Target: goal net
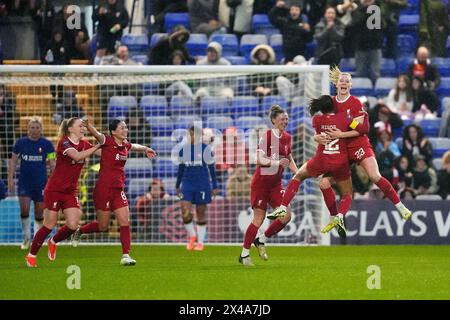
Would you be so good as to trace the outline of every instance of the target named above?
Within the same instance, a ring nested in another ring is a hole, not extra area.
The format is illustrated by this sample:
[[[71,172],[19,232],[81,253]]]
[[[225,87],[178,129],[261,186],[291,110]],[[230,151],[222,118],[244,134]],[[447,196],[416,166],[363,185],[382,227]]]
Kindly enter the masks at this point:
[[[0,129],[1,178],[6,181],[9,160],[15,143],[19,138],[26,136],[30,119],[38,116],[42,123],[42,135],[56,146],[58,129],[61,120],[74,116],[87,117],[99,131],[108,134],[108,121],[118,118],[125,120],[129,129],[129,142],[150,146],[159,154],[154,160],[150,160],[143,154],[132,151],[126,163],[126,193],[130,206],[130,219],[133,241],[145,243],[180,243],[186,241],[187,235],[182,222],[180,206],[175,186],[178,166],[173,156],[186,138],[188,128],[194,125],[203,128],[203,140],[214,151],[219,193],[207,207],[207,243],[242,243],[245,231],[253,216],[250,204],[250,181],[256,167],[256,151],[259,137],[271,124],[267,116],[271,105],[278,104],[289,113],[288,131],[293,137],[293,156],[298,166],[313,156],[316,146],[307,107],[310,99],[329,92],[328,66],[249,66],[243,67],[225,66],[150,67],[60,66],[0,66],[0,90],[4,114]],[[318,232],[327,215],[317,181],[311,179],[304,182],[292,205],[292,220],[279,234],[270,239],[270,243],[301,244],[327,244],[328,240]],[[15,188],[6,199],[0,202],[0,243],[18,243],[23,241],[17,187],[19,178],[29,181],[32,177],[20,177],[21,159],[17,165],[15,177]],[[79,197],[83,213],[81,225],[95,219],[93,192],[99,169],[99,158],[94,156],[89,159],[82,172],[79,183]],[[118,224],[113,215],[108,232],[84,236],[83,242],[119,242]],[[293,174],[286,169],[282,182],[285,186]],[[64,217],[60,214],[58,226],[64,224]],[[31,209],[31,221],[34,221],[34,205]],[[266,220],[261,229],[267,228],[270,222]],[[94,143],[93,136],[85,137]]]

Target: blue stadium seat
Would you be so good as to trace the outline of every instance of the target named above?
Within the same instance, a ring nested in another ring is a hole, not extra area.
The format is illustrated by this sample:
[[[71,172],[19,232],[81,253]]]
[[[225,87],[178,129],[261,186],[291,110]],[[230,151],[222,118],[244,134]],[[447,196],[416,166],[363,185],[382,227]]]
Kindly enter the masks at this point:
[[[168,136],[172,135],[174,128],[173,120],[168,116],[157,116],[155,117],[147,117],[147,121],[151,128],[153,137],[154,136]]]
[[[133,199],[146,193],[153,179],[149,178],[135,178],[129,180],[127,191],[127,196],[128,194],[129,199]]]
[[[212,114],[222,114],[229,113],[230,109],[230,99],[225,97],[220,97],[206,96],[201,99],[201,110],[203,115]]]
[[[400,14],[419,14],[419,9],[418,0],[409,0],[408,3],[408,7],[400,10]]]
[[[251,129],[259,125],[260,125],[264,124],[264,120],[260,117],[250,116],[243,116],[245,117],[241,117],[236,120],[236,127],[245,131],[246,130]]]
[[[424,135],[428,136],[429,137],[438,137],[441,121],[440,117],[435,119],[425,119],[421,120],[419,124],[423,131]]]
[[[444,111],[449,110],[450,112],[450,97],[443,97],[441,103],[442,108],[442,112],[446,112]]]
[[[406,34],[416,33],[418,24],[419,24],[419,14],[413,14],[403,15],[403,14],[399,16],[399,22],[398,27],[399,33],[408,33]]]
[[[441,58],[435,57],[437,58],[432,58],[432,63],[435,64],[439,71],[441,77],[446,77],[450,76],[450,58]]]
[[[397,48],[399,56],[405,56],[410,55],[415,53],[416,49],[416,40],[413,36],[406,34],[399,34],[397,40]]]
[[[149,60],[147,55],[135,55],[131,57],[131,59],[140,64],[144,65],[148,65]]]
[[[170,107],[170,112],[172,116],[188,115],[190,114],[191,115],[196,113],[196,111],[194,107],[192,99],[190,97],[182,96],[174,96],[171,98]]]
[[[375,84],[375,89],[374,87],[375,94],[379,99],[388,95],[390,90],[396,87],[397,78],[389,77],[381,77],[383,78],[378,78]]]
[[[175,25],[183,25],[186,29],[190,30],[189,19],[189,14],[187,13],[166,13],[164,17],[164,31],[170,33]]]
[[[147,51],[149,47],[149,40],[147,36],[147,35],[126,34],[122,36],[121,41],[122,44],[127,46],[130,53],[147,53]]]
[[[211,116],[213,117],[208,117],[206,121],[206,127],[223,131],[227,128],[230,127],[234,126],[234,122],[232,118],[228,116]]]
[[[159,95],[157,94],[161,92],[159,90],[160,86],[160,83],[158,82],[154,82],[152,83],[144,83],[142,89],[142,94],[143,96],[148,95]]]
[[[305,53],[304,57],[305,57],[306,60],[308,60],[314,56],[317,46],[317,42],[314,40],[306,44]]]
[[[340,67],[341,71],[345,72],[349,72],[351,73],[355,72],[356,68],[355,63],[355,58],[345,58],[340,60]]]
[[[237,79],[237,86],[236,90],[235,95],[240,96],[246,95],[250,95],[252,94],[251,87],[249,84],[247,76],[238,76]]]
[[[197,127],[202,127],[201,123],[202,119],[198,116],[194,115],[189,115],[191,116],[186,115],[178,118],[175,121],[175,128],[178,129],[187,129],[194,125],[199,126]]]
[[[108,119],[109,120],[116,118],[118,118],[124,120],[126,117],[130,108],[135,107],[137,106],[137,102],[135,97],[131,96],[112,96],[109,101],[108,103],[108,107],[107,111]]]
[[[433,151],[433,158],[441,158],[445,152],[449,151],[450,149],[450,138],[441,138],[443,137],[436,138],[431,137],[429,140],[432,145]]]
[[[263,114],[267,114],[271,107],[275,104],[280,105],[283,109],[287,110],[288,106],[288,103],[285,98],[279,95],[269,95],[263,97],[261,107],[261,111]]]
[[[436,170],[438,171],[442,169],[442,158],[435,158],[437,159],[433,159],[432,162],[435,169]]]
[[[125,171],[126,177],[131,179],[136,178],[150,178],[152,174],[152,163],[149,159],[145,158],[130,158],[126,160]]]
[[[392,59],[390,59],[382,58],[380,66],[380,72],[382,77],[395,77],[397,74],[397,68],[394,60]]]
[[[310,100],[305,97],[294,97],[292,100],[291,104],[290,117],[289,122],[291,123],[294,117],[295,118],[303,118],[305,114],[305,108],[308,104]]]
[[[152,143],[151,147],[156,151],[159,156],[170,156],[172,151],[172,150],[177,143],[176,141],[173,141],[171,137],[162,136],[159,136],[152,138]]]
[[[447,39],[446,45],[447,51],[447,55],[450,56],[450,34]]]
[[[95,57],[96,56],[97,42],[97,36],[98,35],[94,34],[91,39],[89,48],[91,57]]]
[[[373,95],[373,89],[371,80],[368,78],[362,78],[356,77],[352,79],[352,94],[356,96]]]
[[[193,56],[201,55],[205,55],[208,44],[208,39],[206,35],[205,34],[191,33],[189,39],[186,44],[186,47],[189,53]]]
[[[404,56],[402,57],[398,57],[396,61],[398,74],[406,74],[408,70],[409,67],[414,60],[414,57],[412,56],[406,57],[408,56]]]
[[[276,58],[279,63],[284,57],[283,48],[282,49],[283,43],[283,39],[281,34],[274,34],[270,36],[269,41],[270,46],[272,47],[276,55]]]
[[[270,23],[269,19],[267,14],[254,14],[252,17],[252,33],[257,34],[263,34],[269,37],[274,34],[280,34],[279,30]]]
[[[150,44],[150,48],[153,48],[159,41],[162,37],[168,36],[168,34],[166,33],[154,33],[151,37]]]
[[[246,34],[242,36],[240,46],[240,54],[246,57],[249,57],[251,52],[253,48],[260,44],[268,44],[268,41],[266,36],[262,34]]]
[[[232,101],[231,110],[231,114],[236,118],[247,115],[249,116],[252,115],[259,114],[259,102],[257,98],[253,96],[235,96],[237,97],[233,97]]]
[[[239,41],[236,35],[232,34],[212,34],[209,40],[209,42],[215,41],[216,42],[220,43],[222,46],[222,55],[225,56],[234,56],[238,55],[239,51]]]
[[[157,157],[155,161],[155,163],[153,173],[153,177],[156,178],[160,178],[173,177],[177,175],[178,167],[175,163],[173,163],[171,158],[169,157]]]
[[[224,58],[228,60],[232,65],[248,65],[248,61],[245,57],[239,56],[225,56]]]
[[[173,196],[177,195],[176,188],[176,182],[177,178],[173,177],[175,178],[163,178],[162,181],[165,191],[171,195],[172,196]]]
[[[148,95],[150,96],[144,96],[141,98],[140,107],[143,112],[145,117],[158,116],[163,116],[167,115],[168,111],[168,107],[166,97],[164,96],[152,95]]]
[[[440,86],[436,89],[437,94],[441,96],[450,96],[450,77],[442,77]]]

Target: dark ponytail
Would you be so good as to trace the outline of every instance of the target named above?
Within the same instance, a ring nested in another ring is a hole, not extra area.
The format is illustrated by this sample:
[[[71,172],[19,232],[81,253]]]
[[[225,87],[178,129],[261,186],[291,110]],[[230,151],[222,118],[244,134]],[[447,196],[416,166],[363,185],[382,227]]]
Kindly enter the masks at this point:
[[[112,120],[109,124],[109,132],[112,137],[112,131],[115,131],[120,123],[125,121],[119,119],[116,119]]]
[[[273,124],[273,120],[280,114],[283,114],[287,112],[280,106],[278,105],[273,105],[270,110],[269,113],[269,117],[271,121],[272,125]]]
[[[311,116],[315,115],[318,112],[322,112],[323,114],[332,112],[334,110],[333,101],[330,95],[323,95],[316,99],[312,99],[309,105],[309,111]]]

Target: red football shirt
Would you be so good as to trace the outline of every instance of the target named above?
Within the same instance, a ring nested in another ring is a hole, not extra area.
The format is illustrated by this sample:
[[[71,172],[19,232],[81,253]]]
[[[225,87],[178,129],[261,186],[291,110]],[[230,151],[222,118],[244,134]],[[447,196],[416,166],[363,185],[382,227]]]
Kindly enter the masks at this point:
[[[128,154],[128,153],[132,146],[132,143],[126,142],[121,145],[116,143],[113,137],[109,136],[105,136],[105,141],[101,147],[102,151],[99,175],[97,185],[106,186],[116,188],[123,188],[125,185],[125,169],[124,169]]]
[[[338,101],[336,96],[333,97],[333,102],[335,109],[335,113],[338,114],[344,112],[349,120],[357,117],[364,116],[366,117],[365,121],[368,121],[367,114],[364,109],[359,99],[351,95],[343,101]],[[348,148],[372,147],[366,134],[355,137],[346,139]]]
[[[258,152],[263,152],[265,157],[270,158],[274,160],[279,160],[283,158],[289,158],[291,151],[291,135],[284,131],[280,137],[275,130],[268,130],[263,136],[260,140],[258,146]],[[259,181],[265,184],[269,184],[269,188],[278,183],[281,183],[283,175],[284,168],[280,166],[279,168],[266,167],[262,168],[262,167],[258,165],[253,177],[254,179]]]
[[[335,139],[326,145],[319,144],[316,151],[316,156],[319,157],[329,164],[345,164],[348,162],[347,145],[347,139]],[[347,117],[345,113],[341,113],[337,114],[333,114],[315,115],[312,119],[312,125],[318,135],[331,129],[339,129],[342,131],[348,131],[348,128],[351,121]]]
[[[86,150],[93,146],[87,140],[80,140],[76,145],[69,137],[65,137],[58,142],[56,153],[56,166],[54,171],[48,181],[45,190],[54,192],[69,193],[76,193],[78,188],[78,180],[85,161],[84,159],[77,162],[71,158],[66,154],[68,150],[73,149],[77,150],[79,152]]]

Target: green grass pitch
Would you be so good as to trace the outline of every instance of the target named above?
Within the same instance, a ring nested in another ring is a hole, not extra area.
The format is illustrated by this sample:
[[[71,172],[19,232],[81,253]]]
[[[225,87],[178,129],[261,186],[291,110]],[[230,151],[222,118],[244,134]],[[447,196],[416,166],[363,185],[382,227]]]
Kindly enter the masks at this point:
[[[201,300],[218,299],[232,300],[247,299],[409,299],[450,299],[450,246],[343,246],[321,247],[284,247],[268,246],[269,262],[260,260],[255,249],[251,248],[255,267],[244,267],[236,262],[241,249],[237,246],[206,246],[205,252],[187,252],[183,246],[133,246],[131,255],[138,261],[135,267],[124,267],[119,265],[121,250],[119,246],[81,246],[77,248],[59,246],[56,261],[49,262],[46,255],[47,247],[43,247],[38,258],[38,268],[33,269],[25,267],[24,254],[18,247],[0,246],[0,299],[166,299],[170,300],[187,299]],[[67,268],[71,265],[79,265],[81,289],[69,290],[66,285],[68,277]],[[370,265],[379,266],[381,288],[368,290],[367,279],[374,274],[366,272]]]

